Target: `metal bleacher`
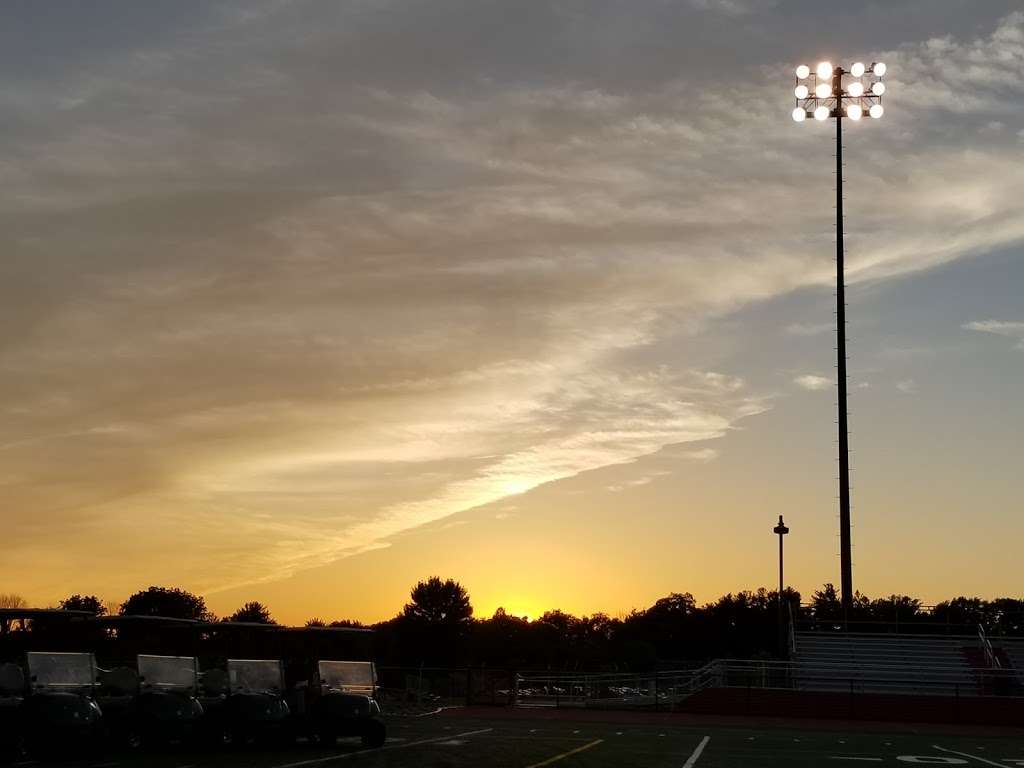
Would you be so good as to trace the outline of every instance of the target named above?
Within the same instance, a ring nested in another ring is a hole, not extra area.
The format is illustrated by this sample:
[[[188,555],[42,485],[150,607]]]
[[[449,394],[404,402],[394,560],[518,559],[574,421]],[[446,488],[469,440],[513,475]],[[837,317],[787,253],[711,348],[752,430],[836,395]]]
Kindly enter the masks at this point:
[[[971,661],[970,651],[979,647],[979,637],[969,635],[918,635],[841,632],[800,632],[795,635],[795,686],[804,690],[956,696],[981,696],[990,684],[992,676],[1006,672],[981,668]],[[1024,662],[1024,640],[1013,649]]]

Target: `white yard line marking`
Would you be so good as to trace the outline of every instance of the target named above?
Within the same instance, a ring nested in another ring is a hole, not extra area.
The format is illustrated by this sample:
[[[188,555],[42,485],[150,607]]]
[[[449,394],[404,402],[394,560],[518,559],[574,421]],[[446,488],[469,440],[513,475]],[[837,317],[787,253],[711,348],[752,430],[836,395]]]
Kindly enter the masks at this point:
[[[543,761],[529,765],[525,768],[540,768],[554,763],[576,754],[592,748],[603,742],[603,739],[598,739],[575,749],[565,752]]]
[[[996,762],[969,753],[961,752],[941,747],[937,745],[932,745],[934,749],[944,752],[957,755],[984,763],[990,765],[999,766],[999,768],[1007,768],[1006,763]]]
[[[682,768],[691,768],[696,764],[707,744],[710,740],[710,736],[704,736],[701,741],[687,760],[683,765]]]
[[[447,741],[453,738],[474,736],[492,731],[493,727],[450,735],[437,738],[425,739],[402,744],[388,745],[374,749],[363,749],[352,752],[278,765],[272,768],[298,768],[302,766],[317,765],[350,758],[365,754],[376,754],[380,752],[411,747],[421,745]]]

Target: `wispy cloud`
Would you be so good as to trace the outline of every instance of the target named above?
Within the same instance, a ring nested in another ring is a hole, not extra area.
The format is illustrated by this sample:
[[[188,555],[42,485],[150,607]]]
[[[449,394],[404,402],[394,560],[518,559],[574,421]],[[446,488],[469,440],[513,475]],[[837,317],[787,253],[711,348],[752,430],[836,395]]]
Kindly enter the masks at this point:
[[[809,391],[821,391],[829,389],[834,386],[834,382],[829,378],[813,374],[805,374],[795,378],[794,383],[798,386]]]
[[[1015,321],[986,320],[982,321],[974,321],[967,323],[962,326],[965,330],[980,332],[1009,338],[1016,341],[1016,349],[1024,350],[1024,322]]]
[[[912,379],[905,379],[896,383],[895,387],[900,393],[909,395],[916,394],[918,390],[917,383]]]
[[[795,336],[816,336],[824,333],[835,332],[835,326],[830,323],[818,323],[814,324],[808,323],[793,323],[786,326],[785,331],[787,334]]]

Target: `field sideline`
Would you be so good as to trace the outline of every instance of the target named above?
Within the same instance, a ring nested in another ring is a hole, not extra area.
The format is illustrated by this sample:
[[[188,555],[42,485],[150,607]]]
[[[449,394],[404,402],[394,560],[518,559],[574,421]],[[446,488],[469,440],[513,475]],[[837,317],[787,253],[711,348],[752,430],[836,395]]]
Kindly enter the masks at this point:
[[[981,730],[976,736],[961,730],[956,736],[943,729],[890,726],[880,730],[862,723],[850,728],[834,723],[787,727],[729,724],[696,718],[650,717],[611,713],[573,718],[572,713],[535,711],[506,714],[484,710],[454,711],[423,717],[390,719],[388,743],[381,750],[363,750],[357,741],[341,742],[334,750],[301,744],[289,749],[250,749],[213,754],[180,750],[144,755],[112,755],[97,759],[42,763],[27,761],[15,764],[21,768],[38,765],[84,768],[296,768],[338,765],[357,765],[378,768],[468,768],[475,765],[502,768],[611,768],[616,765],[643,768],[792,768],[834,765],[958,765],[1024,767],[1024,731]]]

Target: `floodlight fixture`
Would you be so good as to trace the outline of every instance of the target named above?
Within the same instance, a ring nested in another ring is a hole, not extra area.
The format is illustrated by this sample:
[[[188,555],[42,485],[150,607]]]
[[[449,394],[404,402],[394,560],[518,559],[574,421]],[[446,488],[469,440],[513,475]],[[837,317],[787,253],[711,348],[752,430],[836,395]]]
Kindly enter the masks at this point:
[[[797,99],[803,99],[807,98],[809,94],[809,90],[807,86],[803,84],[799,84],[794,90],[795,95]]]
[[[796,75],[798,79],[805,79],[809,77],[810,73],[810,68],[806,65],[799,65],[796,69]]]
[[[838,410],[840,541],[842,607],[847,618],[853,607],[852,549],[850,505],[848,417],[847,406],[846,311],[844,266],[843,207],[843,160],[842,129],[843,117],[858,123],[866,112],[873,119],[882,118],[884,111],[881,101],[886,89],[882,79],[888,69],[883,62],[875,62],[869,67],[858,61],[847,70],[840,66],[835,67],[828,61],[817,65],[813,78],[806,64],[798,67],[797,74],[807,71],[808,87],[799,91],[793,114],[794,120],[802,123],[810,113],[818,123],[833,117],[836,125],[836,207],[837,214],[836,285]],[[803,92],[808,94],[804,99],[798,96]]]

